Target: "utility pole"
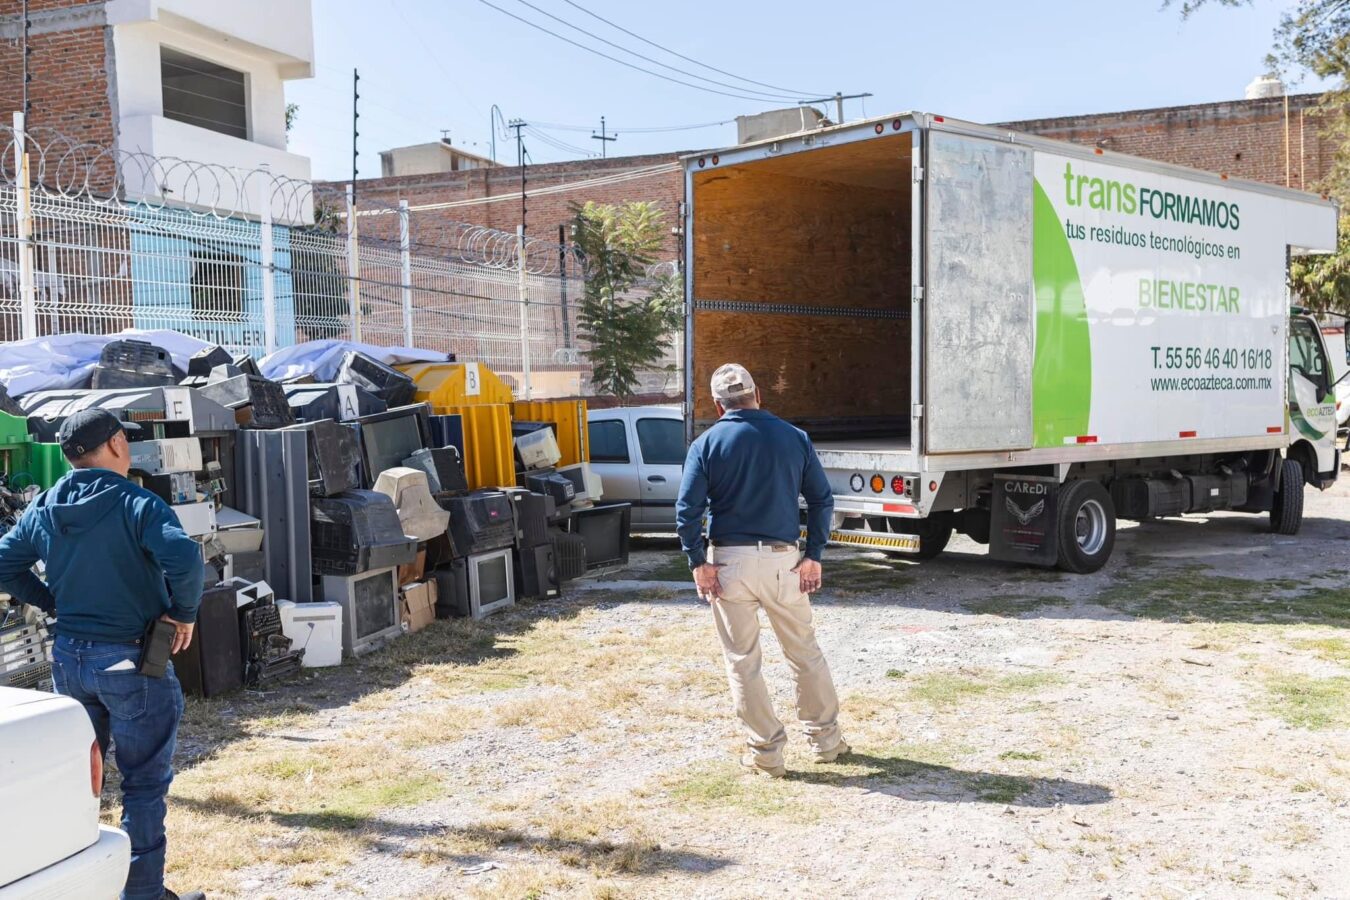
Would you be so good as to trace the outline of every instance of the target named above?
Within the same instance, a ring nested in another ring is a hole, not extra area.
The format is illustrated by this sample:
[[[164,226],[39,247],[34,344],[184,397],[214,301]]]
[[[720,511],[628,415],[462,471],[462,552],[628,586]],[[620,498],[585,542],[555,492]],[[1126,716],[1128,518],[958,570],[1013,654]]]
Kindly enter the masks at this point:
[[[499,106],[494,103],[490,109],[490,127],[491,149],[491,159],[495,164],[497,160],[496,153],[496,124],[503,118]]]
[[[606,125],[605,118],[602,114],[601,121],[601,127],[599,135],[592,133],[591,137],[602,142],[602,159],[607,157],[607,144],[617,140],[618,135],[606,136]]]
[[[527,211],[526,202],[526,178],[525,153],[522,130],[528,123],[521,119],[517,118],[510,120],[508,126],[516,131],[517,155],[518,166],[520,171],[521,215],[520,220],[522,237],[525,229]]]
[[[29,85],[32,79],[29,65],[32,51],[29,40],[31,27],[28,0],[23,0],[22,7],[23,26],[22,71],[22,111],[26,117],[31,111],[31,102],[29,98]]]
[[[837,118],[835,124],[842,124],[844,120],[844,116],[843,101],[849,99],[859,99],[874,96],[869,92],[847,95],[838,92],[830,97],[820,98],[803,101],[799,101],[799,105],[811,105],[822,103],[834,102],[836,104]]]
[[[354,67],[353,72],[353,105],[352,128],[352,198],[351,207],[355,209],[356,197],[356,184],[358,173],[358,141],[359,135],[358,124],[359,114],[358,110],[359,92],[359,71]]]

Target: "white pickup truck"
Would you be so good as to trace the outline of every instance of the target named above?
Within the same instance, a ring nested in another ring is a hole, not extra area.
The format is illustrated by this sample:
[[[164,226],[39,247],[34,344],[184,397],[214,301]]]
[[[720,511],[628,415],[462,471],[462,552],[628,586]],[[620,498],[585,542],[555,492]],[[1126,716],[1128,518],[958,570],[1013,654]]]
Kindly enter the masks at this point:
[[[130,842],[123,830],[99,824],[99,799],[103,774],[102,760],[87,713],[78,702],[67,697],[26,689],[0,687],[0,808],[6,816],[4,846],[0,856],[0,900],[107,900],[118,895],[126,880],[130,859]]]

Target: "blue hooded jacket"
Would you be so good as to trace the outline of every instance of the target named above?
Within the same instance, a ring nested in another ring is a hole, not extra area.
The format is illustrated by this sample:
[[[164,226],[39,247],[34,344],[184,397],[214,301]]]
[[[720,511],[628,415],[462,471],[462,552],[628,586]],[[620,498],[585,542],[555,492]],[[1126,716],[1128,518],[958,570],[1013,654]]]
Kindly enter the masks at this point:
[[[0,539],[0,586],[20,600],[57,615],[56,634],[91,641],[126,643],[142,638],[151,621],[166,613],[179,622],[195,622],[203,588],[204,570],[200,545],[186,534],[172,509],[162,499],[110,470],[92,468],[72,470],[32,503],[12,530]],[[46,585],[30,569],[39,560],[46,562]]]

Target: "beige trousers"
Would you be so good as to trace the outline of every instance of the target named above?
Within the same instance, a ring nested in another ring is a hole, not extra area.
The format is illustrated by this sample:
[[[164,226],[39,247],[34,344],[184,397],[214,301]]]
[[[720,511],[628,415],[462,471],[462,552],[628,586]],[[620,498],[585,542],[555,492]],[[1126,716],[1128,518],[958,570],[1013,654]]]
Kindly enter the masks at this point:
[[[795,679],[797,712],[814,752],[831,752],[842,741],[838,725],[838,700],[826,660],[816,641],[809,598],[799,590],[798,575],[792,571],[801,557],[795,550],[779,551],[749,547],[711,547],[710,561],[718,564],[722,596],[711,603],[717,630],[722,643],[731,692],[738,717],[748,731],[748,743],[759,766],[782,766],[786,733],[775,712],[762,676],[758,610],[763,609],[781,645]]]

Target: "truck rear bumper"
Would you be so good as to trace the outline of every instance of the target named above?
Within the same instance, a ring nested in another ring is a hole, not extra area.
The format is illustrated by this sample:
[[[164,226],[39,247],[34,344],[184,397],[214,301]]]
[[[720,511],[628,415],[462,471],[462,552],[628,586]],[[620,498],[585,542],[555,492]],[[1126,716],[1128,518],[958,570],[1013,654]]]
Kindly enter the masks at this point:
[[[124,831],[108,826],[100,826],[98,840],[87,848],[59,862],[0,888],[0,900],[105,900],[118,895],[125,885],[130,859],[130,840]]]
[[[834,529],[829,533],[828,543],[832,545],[857,547],[867,549],[878,549],[901,553],[916,554],[920,551],[920,539],[917,535],[846,529]],[[802,539],[806,540],[807,532],[802,529]]]

